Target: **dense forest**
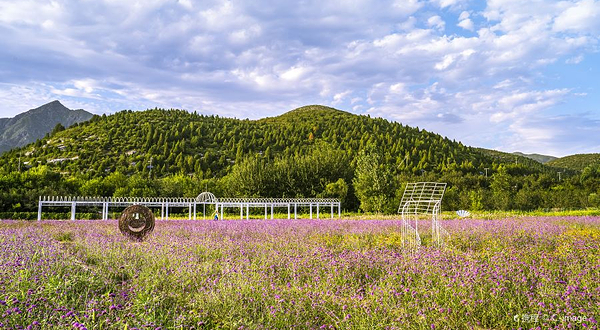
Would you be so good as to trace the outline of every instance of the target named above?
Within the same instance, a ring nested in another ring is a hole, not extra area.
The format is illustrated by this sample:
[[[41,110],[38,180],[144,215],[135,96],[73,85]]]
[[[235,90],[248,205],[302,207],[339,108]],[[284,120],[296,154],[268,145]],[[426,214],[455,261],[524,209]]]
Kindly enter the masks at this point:
[[[436,134],[382,119],[356,115],[323,106],[308,106],[291,111],[281,116],[253,121],[202,115],[181,110],[124,111],[108,116],[95,116],[89,121],[66,128],[59,125],[48,136],[20,149],[11,150],[0,157],[0,217],[19,217],[36,209],[39,195],[134,196],[181,196],[194,197],[206,189],[218,196],[245,197],[334,197],[342,199],[344,208],[351,211],[378,212],[396,212],[404,183],[412,181],[440,181],[449,183],[443,207],[448,210],[571,208],[596,207],[600,205],[600,166],[593,164],[579,171],[547,166],[526,157],[490,150],[469,147]]]
[[[580,154],[572,155],[556,159],[549,162],[548,161],[548,165],[561,168],[566,168],[579,171],[583,171],[586,167],[593,166],[600,166],[600,153],[595,153],[593,154]]]

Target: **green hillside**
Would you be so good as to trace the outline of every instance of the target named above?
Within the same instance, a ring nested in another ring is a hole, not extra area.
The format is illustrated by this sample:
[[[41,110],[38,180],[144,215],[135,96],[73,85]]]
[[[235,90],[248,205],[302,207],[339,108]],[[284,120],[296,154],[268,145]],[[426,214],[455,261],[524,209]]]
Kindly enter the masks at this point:
[[[580,178],[578,172],[561,170],[562,178],[557,177],[557,169],[524,157],[490,150],[469,147],[436,134],[379,118],[352,114],[331,108],[313,105],[293,110],[280,116],[256,120],[244,120],[202,115],[179,110],[124,111],[108,116],[95,116],[90,120],[62,130],[56,130],[50,135],[20,149],[11,150],[0,157],[0,212],[26,212],[35,211],[38,195],[142,196],[194,196],[207,189],[219,196],[303,197],[334,197],[342,199],[345,209],[382,212],[396,212],[404,183],[412,181],[440,181],[449,183],[444,200],[444,209],[529,209],[557,207],[585,207],[597,203],[594,194],[600,193],[600,172],[586,172],[586,178]],[[16,213],[5,213],[7,217],[19,217]]]
[[[584,169],[589,166],[600,166],[600,153],[594,153],[592,154],[580,154],[572,155],[556,159],[549,162],[546,164],[553,166],[553,167],[569,169],[578,171],[582,171]]]
[[[250,155],[258,155],[267,159],[304,154],[317,143],[324,143],[337,150],[343,150],[352,160],[368,143],[379,147],[384,157],[384,162],[395,169],[419,173],[426,171],[440,172],[448,168],[459,168],[476,173],[485,167],[492,167],[494,162],[502,163],[507,160],[487,157],[479,151],[435,134],[382,119],[355,115],[335,109],[319,106],[308,106],[291,111],[281,116],[254,121],[200,115],[180,110],[150,110],[139,112],[125,111],[109,116],[96,117],[86,123],[78,125],[36,142],[20,150],[15,150],[0,158],[0,167],[14,169],[18,164],[17,153],[22,153],[22,161],[29,166],[47,165],[51,168],[66,175],[85,174],[93,178],[117,171],[125,174],[148,173],[152,161],[152,177],[160,177],[180,173],[197,175],[202,177],[225,176],[235,163]],[[537,164],[534,170],[543,170]]]

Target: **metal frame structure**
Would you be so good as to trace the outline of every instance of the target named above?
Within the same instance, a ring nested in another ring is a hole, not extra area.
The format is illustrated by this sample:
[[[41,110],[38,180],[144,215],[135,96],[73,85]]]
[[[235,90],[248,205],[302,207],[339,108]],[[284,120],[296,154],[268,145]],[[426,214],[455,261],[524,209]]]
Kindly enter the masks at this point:
[[[203,208],[203,219],[206,219],[206,205],[209,204],[209,205],[214,204],[217,202],[217,197],[216,199],[215,195],[210,192],[203,192],[197,196],[196,199],[196,204],[202,204]],[[215,209],[216,211],[216,207],[215,205]]]
[[[297,219],[298,207],[308,207],[310,211],[310,219],[313,219],[313,208],[316,207],[316,219],[320,218],[322,208],[330,207],[330,216],[334,219],[334,209],[337,208],[338,215],[341,219],[341,204],[338,199],[326,198],[216,198],[211,192],[203,192],[195,198],[165,197],[93,197],[85,196],[81,197],[69,196],[40,196],[38,206],[38,220],[41,220],[43,207],[71,207],[71,220],[75,220],[77,206],[90,207],[102,207],[102,220],[108,220],[110,207],[126,207],[132,205],[143,205],[150,208],[161,208],[161,220],[169,220],[169,209],[174,207],[189,208],[189,220],[197,220],[197,207],[202,204],[204,219],[206,215],[206,205],[214,205],[216,211],[220,209],[221,219],[224,219],[225,208],[240,208],[240,219],[244,219],[244,208],[247,220],[249,219],[250,207],[255,208],[260,207],[265,209],[265,220],[270,207],[270,218],[274,219],[274,208],[287,208],[288,218],[290,220],[293,207],[294,219]]]
[[[291,212],[293,206],[294,219],[297,219],[297,215],[298,207],[309,207],[309,218],[313,220],[313,207],[316,207],[316,216],[319,220],[322,207],[330,207],[330,213],[332,220],[334,217],[334,208],[337,208],[339,218],[341,218],[341,204],[338,199],[328,198],[221,198],[216,201],[215,206],[221,210],[220,214],[224,219],[224,207],[240,207],[240,220],[244,217],[244,208],[247,220],[249,218],[250,208],[264,208],[265,212],[265,219],[267,219],[269,207],[270,209],[270,218],[274,219],[274,208],[287,208],[288,219],[291,219]]]
[[[429,182],[417,182],[415,183],[407,183],[398,211],[402,216],[401,231],[403,246],[416,249],[421,245],[421,239],[418,230],[418,219],[431,218],[432,241],[435,245],[439,246],[443,245],[444,241],[449,235],[445,229],[439,223],[439,218],[441,218],[441,204],[447,183]]]
[[[196,205],[202,203],[197,203],[195,199],[191,198],[143,197],[100,197],[78,196],[40,196],[38,204],[38,220],[41,220],[42,211],[44,206],[65,207],[71,207],[71,220],[75,220],[77,206],[92,207],[102,207],[102,220],[108,220],[109,210],[110,207],[127,207],[133,205],[143,205],[149,208],[156,208],[160,207],[161,211],[161,219],[169,219],[169,208],[176,207],[189,208],[189,219],[196,219]]]

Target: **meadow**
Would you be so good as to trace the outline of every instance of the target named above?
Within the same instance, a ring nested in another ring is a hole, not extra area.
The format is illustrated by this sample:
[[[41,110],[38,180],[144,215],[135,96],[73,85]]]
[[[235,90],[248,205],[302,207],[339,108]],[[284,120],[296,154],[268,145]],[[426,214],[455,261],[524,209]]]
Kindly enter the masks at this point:
[[[135,243],[122,236],[115,221],[0,221],[0,329],[419,329],[530,329],[598,328],[600,302],[600,216],[526,217],[485,220],[471,219],[446,220],[441,223],[452,236],[444,248],[431,247],[426,220],[420,223],[424,245],[416,253],[402,250],[398,220],[295,220],[157,221],[154,233],[143,243]]]

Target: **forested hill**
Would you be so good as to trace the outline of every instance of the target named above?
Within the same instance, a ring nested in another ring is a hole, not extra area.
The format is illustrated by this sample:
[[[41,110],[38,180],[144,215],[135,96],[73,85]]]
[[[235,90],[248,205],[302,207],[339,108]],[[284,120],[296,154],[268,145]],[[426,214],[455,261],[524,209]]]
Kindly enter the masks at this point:
[[[556,159],[549,162],[547,164],[555,167],[581,171],[590,166],[600,166],[600,153],[593,153],[591,154],[580,154],[572,155]]]
[[[21,161],[28,166],[47,165],[66,175],[85,174],[90,177],[102,176],[115,171],[128,174],[153,171],[152,176],[159,177],[177,173],[192,174],[202,177],[224,176],[232,165],[250,155],[258,155],[266,159],[303,155],[318,143],[324,143],[337,150],[343,150],[351,160],[369,144],[377,147],[383,155],[385,164],[396,170],[417,173],[428,171],[440,172],[449,169],[460,169],[472,172],[480,172],[486,167],[491,168],[502,162],[514,162],[514,157],[507,159],[490,155],[435,134],[382,119],[356,115],[323,106],[307,106],[289,112],[281,116],[254,121],[200,115],[180,110],[166,110],[156,109],[138,112],[124,111],[108,116],[97,116],[88,122],[78,125],[36,142],[20,150],[15,150],[0,158],[0,167],[15,169],[18,164],[17,154],[21,153]],[[523,162],[535,171],[543,169],[523,158]]]
[[[35,211],[39,195],[136,196],[180,196],[193,197],[207,189],[218,196],[275,197],[340,197],[345,209],[381,212],[396,212],[404,183],[418,181],[439,181],[448,183],[443,208],[448,209],[529,209],[557,207],[581,207],[600,204],[600,167],[581,174],[575,171],[558,170],[522,156],[469,147],[436,134],[383,119],[353,114],[322,106],[308,106],[293,110],[280,116],[256,120],[244,120],[202,115],[180,110],[153,109],[139,112],[123,111],[112,115],[95,116],[90,120],[62,130],[57,128],[48,136],[20,149],[11,150],[0,157],[0,212],[14,211],[6,216],[13,218],[20,217],[17,213]]]

